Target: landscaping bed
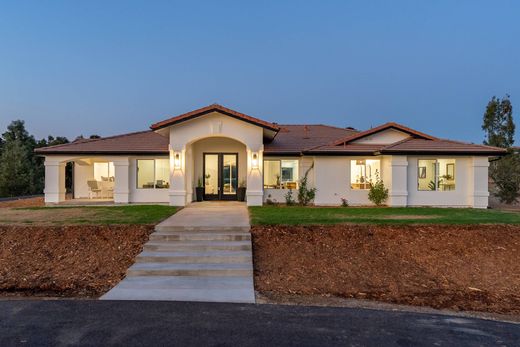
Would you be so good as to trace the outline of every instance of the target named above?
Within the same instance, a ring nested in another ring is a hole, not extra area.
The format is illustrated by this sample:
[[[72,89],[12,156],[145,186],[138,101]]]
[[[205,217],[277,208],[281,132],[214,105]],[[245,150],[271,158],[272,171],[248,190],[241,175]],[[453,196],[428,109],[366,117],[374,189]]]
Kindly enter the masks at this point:
[[[98,225],[38,226],[0,225],[0,295],[8,296],[12,295],[74,297],[98,297],[114,286],[123,278],[128,267],[133,263],[153,229],[153,225]]]
[[[374,300],[393,303],[447,309],[477,311],[520,315],[520,226],[508,225],[401,225],[364,225],[297,226],[256,226],[252,229],[254,253],[255,289],[276,301],[277,294],[286,301],[288,294],[297,297],[302,295],[329,296]]]

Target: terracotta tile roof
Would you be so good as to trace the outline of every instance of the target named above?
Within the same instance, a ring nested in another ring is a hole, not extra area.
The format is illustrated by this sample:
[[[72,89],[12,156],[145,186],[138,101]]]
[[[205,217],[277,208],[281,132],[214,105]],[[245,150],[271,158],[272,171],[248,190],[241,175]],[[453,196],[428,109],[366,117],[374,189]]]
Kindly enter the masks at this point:
[[[308,149],[329,144],[339,138],[355,134],[357,131],[353,129],[347,129],[324,125],[280,125],[280,130],[276,136],[271,142],[264,144],[264,154],[289,154],[298,155],[302,152]]]
[[[150,128],[153,130],[157,130],[171,125],[179,123],[216,111],[241,120],[266,128],[275,132],[279,130],[279,126],[275,124],[253,117],[247,115],[230,109],[218,104],[213,104],[208,106],[186,113],[152,124]]]
[[[36,149],[35,152],[41,154],[153,154],[168,153],[169,143],[169,138],[160,135],[152,131],[138,132],[108,137],[96,139],[86,139],[66,144],[40,148]]]
[[[360,139],[385,130],[389,129],[393,129],[401,131],[408,134],[413,137],[417,137],[420,138],[433,140],[435,137],[429,135],[412,129],[400,124],[392,122],[389,122],[365,131],[359,132],[351,136],[336,140],[334,144],[339,144],[351,142],[355,140]]]
[[[505,149],[489,146],[442,139],[429,140],[413,138],[409,138],[393,144],[385,146],[379,151],[383,154],[392,154],[399,153],[408,154],[419,153],[423,154],[427,153],[458,154],[476,154],[503,155],[507,152]]]

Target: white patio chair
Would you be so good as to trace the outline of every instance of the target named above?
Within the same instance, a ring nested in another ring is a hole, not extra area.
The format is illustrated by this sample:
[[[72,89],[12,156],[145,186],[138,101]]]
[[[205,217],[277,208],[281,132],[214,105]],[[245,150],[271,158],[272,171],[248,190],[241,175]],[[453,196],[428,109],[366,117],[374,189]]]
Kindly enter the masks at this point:
[[[87,183],[89,190],[89,199],[92,199],[94,194],[97,196],[95,197],[99,197],[101,190],[99,187],[98,182],[95,180],[88,180]]]

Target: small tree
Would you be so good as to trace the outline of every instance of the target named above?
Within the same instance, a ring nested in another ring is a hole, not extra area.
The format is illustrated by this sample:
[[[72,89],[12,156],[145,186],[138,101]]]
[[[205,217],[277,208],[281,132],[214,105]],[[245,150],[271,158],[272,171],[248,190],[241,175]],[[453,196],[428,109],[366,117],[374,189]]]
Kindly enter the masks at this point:
[[[514,142],[515,126],[512,113],[513,109],[512,105],[509,99],[509,95],[506,95],[502,100],[493,96],[487,105],[483,120],[482,129],[486,132],[486,137],[484,141],[484,144],[497,147],[506,148],[510,148]]]
[[[376,177],[376,183],[370,183],[370,188],[368,196],[369,200],[378,206],[380,206],[384,204],[388,198],[388,196],[389,190],[385,187],[384,182],[380,179],[378,175]]]
[[[300,184],[298,190],[298,200],[299,204],[303,206],[307,206],[308,204],[314,200],[317,189],[315,187],[311,188],[308,187],[308,175],[310,171],[314,166],[314,162],[307,170],[305,173],[304,177],[300,180]]]

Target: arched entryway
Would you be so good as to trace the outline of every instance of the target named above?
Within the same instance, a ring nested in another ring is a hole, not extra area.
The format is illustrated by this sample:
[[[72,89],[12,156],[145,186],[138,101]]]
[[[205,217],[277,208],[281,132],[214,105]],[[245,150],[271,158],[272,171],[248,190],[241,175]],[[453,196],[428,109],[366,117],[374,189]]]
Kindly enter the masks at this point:
[[[192,200],[196,200],[196,187],[202,188],[204,200],[237,200],[238,187],[244,186],[247,179],[247,150],[245,145],[240,142],[230,138],[224,137],[208,137],[194,142],[187,147],[187,157],[192,159],[191,176],[192,193]]]

